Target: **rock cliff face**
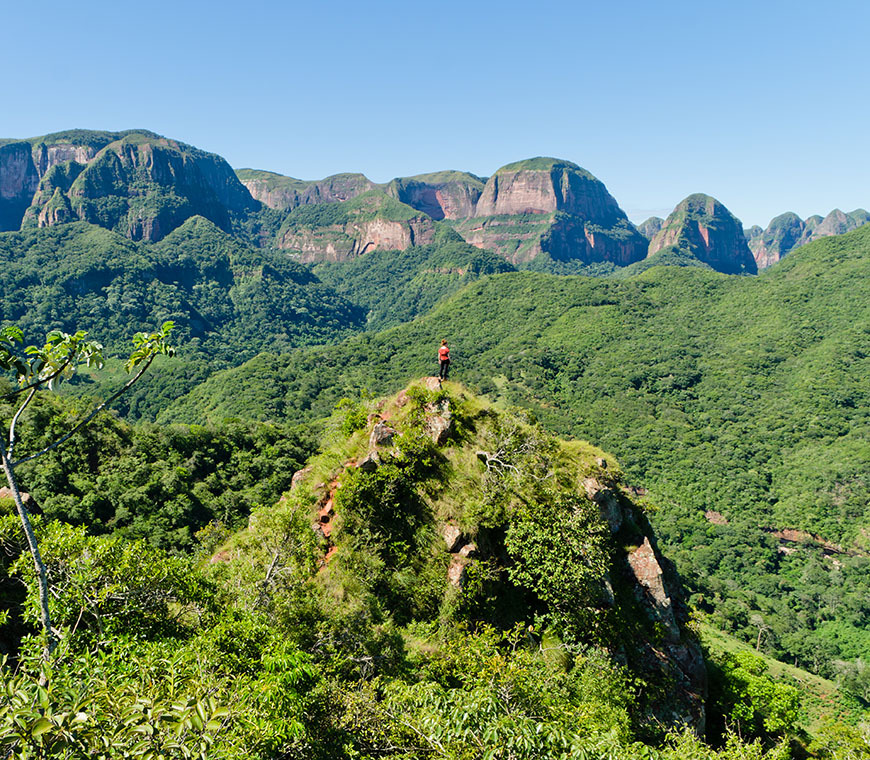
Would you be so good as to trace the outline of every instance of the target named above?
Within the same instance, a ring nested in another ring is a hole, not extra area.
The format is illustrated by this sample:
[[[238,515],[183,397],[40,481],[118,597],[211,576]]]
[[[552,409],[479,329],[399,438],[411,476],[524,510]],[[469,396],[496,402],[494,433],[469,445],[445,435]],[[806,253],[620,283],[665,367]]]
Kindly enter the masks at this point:
[[[110,133],[79,130],[73,130],[30,139],[10,142],[0,146],[0,230],[16,230],[20,228],[26,212],[33,202],[41,180],[57,166],[73,162],[79,165],[84,165],[93,159],[98,151],[113,141],[120,139],[129,132]],[[51,187],[43,192],[41,200],[45,204],[53,198],[55,188]],[[151,132],[141,132],[153,137],[158,137]]]
[[[330,226],[325,228],[305,229],[285,234],[279,241],[279,246],[293,253],[298,260],[307,263],[322,261],[346,261],[374,250],[404,250],[413,245],[426,245],[434,240],[434,227],[428,219],[420,218],[400,222],[380,219]]]
[[[516,264],[526,263],[543,254],[556,261],[611,262],[623,266],[643,258],[646,252],[646,241],[630,222],[601,182],[574,163],[548,158],[537,158],[503,166],[487,181],[470,218],[458,219],[455,228],[470,244],[496,251]]]
[[[219,157],[149,132],[100,133],[78,130],[5,145],[0,150],[0,198],[7,201],[0,205],[0,223],[3,229],[51,225],[78,220],[84,220],[116,231],[133,239],[158,240],[194,215],[204,216],[225,229],[229,229],[229,214],[254,211],[258,206],[225,161]]]
[[[277,236],[277,244],[303,262],[331,261],[335,262],[346,261],[374,250],[406,250],[409,246],[429,244],[434,239],[435,225],[431,218],[375,189],[347,202],[310,206],[302,206],[288,216]]]
[[[760,270],[775,263],[795,248],[822,237],[843,234],[870,222],[870,213],[861,208],[845,214],[837,208],[824,217],[814,215],[803,221],[795,213],[788,212],[773,219],[765,230],[760,230],[749,239],[749,246]]]
[[[0,231],[17,230],[39,184],[39,174],[33,161],[31,146],[28,142],[13,142],[0,147]]]
[[[484,180],[469,173],[456,171],[447,171],[395,179],[386,187],[386,192],[398,200],[424,213],[437,220],[465,218],[473,216],[476,205],[484,187]]]
[[[305,181],[265,171],[241,169],[236,173],[241,182],[249,191],[253,198],[271,208],[279,210],[291,210],[301,205],[325,203],[335,203],[350,200],[375,188],[375,184],[363,175],[350,173],[334,175],[318,181]]]
[[[712,197],[701,194],[693,194],[678,205],[649,244],[649,256],[667,248],[690,254],[718,271],[729,274],[757,274],[757,266],[745,239],[742,225],[722,204]]]
[[[788,212],[773,219],[766,229],[762,231],[751,240],[749,245],[759,269],[766,268],[774,263],[791,250],[800,245],[806,231],[806,224],[794,213]]]

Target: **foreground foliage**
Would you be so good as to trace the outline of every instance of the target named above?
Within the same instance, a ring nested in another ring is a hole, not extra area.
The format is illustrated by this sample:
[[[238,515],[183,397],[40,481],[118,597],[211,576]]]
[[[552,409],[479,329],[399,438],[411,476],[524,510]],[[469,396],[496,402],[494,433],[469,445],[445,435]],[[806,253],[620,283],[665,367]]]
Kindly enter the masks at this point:
[[[339,758],[449,758],[455,760],[537,758],[784,760],[789,750],[779,738],[794,729],[787,721],[760,730],[743,724],[744,742],[730,735],[717,750],[680,731],[653,741],[643,707],[657,692],[631,663],[632,646],[656,628],[624,611],[607,612],[610,624],[590,628],[591,610],[602,610],[599,558],[612,551],[598,520],[577,501],[550,502],[550,493],[576,488],[577,469],[594,468],[595,449],[574,444],[564,448],[520,414],[494,414],[472,399],[452,398],[453,444],[436,448],[426,430],[427,414],[445,397],[413,391],[403,412],[389,421],[401,434],[374,472],[341,467],[346,458],[365,450],[370,426],[357,412],[373,402],[346,402],[327,426],[327,444],[302,481],[276,504],[253,511],[247,528],[190,556],[173,556],[146,543],[40,519],[37,525],[52,580],[52,600],[62,643],[50,668],[40,662],[36,639],[25,636],[4,668],[0,698],[0,750],[22,757]],[[446,556],[432,520],[456,519],[480,547],[482,571],[459,590],[445,583]],[[318,482],[341,473],[333,560],[324,565],[324,543],[311,528]],[[558,535],[573,542],[583,571],[562,565],[545,532],[536,535],[521,505],[538,502],[567,517]],[[25,562],[10,566],[8,580],[26,585],[28,594],[18,613],[30,621],[37,597]],[[12,516],[0,517],[0,544],[13,555],[21,540]],[[611,636],[619,637],[630,662],[620,665],[607,648]],[[507,558],[491,551],[502,539],[494,526],[508,523]],[[486,465],[472,452],[482,445],[499,461]],[[539,562],[553,565],[552,577],[540,573]],[[739,699],[722,706],[739,710]]]

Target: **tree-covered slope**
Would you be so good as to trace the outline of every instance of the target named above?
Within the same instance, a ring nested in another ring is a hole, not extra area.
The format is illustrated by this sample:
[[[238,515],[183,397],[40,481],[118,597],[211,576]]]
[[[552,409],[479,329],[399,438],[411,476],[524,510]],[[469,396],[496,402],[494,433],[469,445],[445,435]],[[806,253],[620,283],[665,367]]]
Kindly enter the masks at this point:
[[[151,330],[168,319],[176,322],[174,340],[181,350],[182,362],[170,365],[160,383],[149,377],[125,402],[147,415],[154,412],[154,405],[175,398],[218,367],[232,366],[266,348],[280,347],[285,351],[295,346],[332,341],[364,326],[364,312],[323,284],[304,267],[277,253],[248,247],[200,217],[194,217],[157,244],[136,243],[110,231],[83,222],[20,232],[0,233],[0,321],[19,323],[29,341],[38,342],[49,330],[87,330],[104,342],[110,357],[123,348],[135,332]]]
[[[469,245],[447,226],[438,226],[433,243],[410,247],[404,251],[373,251],[345,262],[320,262],[312,268],[319,279],[355,304],[367,310],[367,330],[377,330],[404,323],[432,309],[439,301],[484,275],[513,271],[513,267],[501,257]]]
[[[138,244],[106,230],[84,223],[0,235],[1,320],[18,323],[34,340],[50,329],[86,329],[98,334],[110,348],[127,341],[133,333],[170,318],[176,322],[175,341],[184,347],[193,341],[211,357],[230,361],[272,345],[288,348],[305,343],[326,341],[360,325],[360,312],[320,282],[305,268],[280,255],[252,248],[227,235],[203,218],[196,216],[157,245]]]
[[[286,355],[263,354],[240,368],[216,376],[168,409],[164,418],[194,421],[229,416],[296,419],[326,414],[338,396],[368,388],[377,392],[401,386],[411,376],[434,371],[437,340],[450,338],[456,375],[503,399],[532,407],[556,429],[592,440],[617,453],[633,480],[648,489],[660,529],[698,590],[720,614],[720,622],[748,637],[757,631],[754,614],[772,631],[766,646],[824,673],[836,658],[870,655],[866,631],[869,516],[867,512],[868,454],[867,434],[870,283],[870,231],[862,229],[805,246],[756,278],[733,278],[696,267],[657,267],[625,280],[599,280],[512,273],[482,279],[411,324],[350,339],[337,346]]]

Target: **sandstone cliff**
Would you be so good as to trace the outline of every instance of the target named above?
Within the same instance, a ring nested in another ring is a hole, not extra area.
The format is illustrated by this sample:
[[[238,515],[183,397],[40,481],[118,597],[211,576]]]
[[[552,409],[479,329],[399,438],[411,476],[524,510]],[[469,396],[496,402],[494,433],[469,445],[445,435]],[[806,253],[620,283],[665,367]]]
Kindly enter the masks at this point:
[[[26,212],[33,202],[41,180],[57,166],[72,162],[82,166],[92,160],[100,149],[134,131],[110,133],[85,130],[69,130],[34,138],[6,142],[0,146],[0,230],[16,230],[20,228]],[[49,202],[54,196],[54,186],[42,193],[42,203]],[[153,133],[140,130],[140,134],[156,137]]]
[[[718,271],[729,274],[757,274],[757,265],[746,242],[742,226],[726,207],[713,198],[703,194],[694,194],[682,201],[669,216],[662,227],[649,244],[649,256],[668,247],[691,255]]]
[[[517,264],[527,263],[542,255],[556,261],[578,261],[584,263],[609,262],[623,266],[643,258],[646,252],[646,241],[630,222],[603,184],[588,172],[573,163],[549,158],[536,158],[507,165],[498,170],[487,182],[475,206],[473,216],[455,221],[454,227],[470,243],[499,253]]]
[[[347,202],[301,206],[289,214],[276,237],[278,247],[286,250],[303,262],[330,261],[345,261],[375,250],[404,250],[411,246],[428,244],[434,239],[435,227],[432,218],[374,189]]]
[[[346,173],[335,175],[316,181],[305,181],[266,171],[247,169],[240,169],[236,173],[241,182],[249,191],[254,199],[273,209],[280,210],[291,210],[301,205],[325,203],[335,203],[350,200],[374,188],[375,184],[361,174]]]
[[[845,214],[837,208],[824,217],[814,215],[803,221],[796,214],[789,212],[774,218],[765,230],[760,230],[749,239],[749,246],[760,270],[775,263],[795,248],[817,239],[824,237],[843,234],[870,222],[870,213],[861,208]]]
[[[39,184],[39,175],[33,161],[31,145],[26,142],[13,142],[0,146],[0,231],[17,230]]]
[[[470,173],[455,171],[441,172],[394,179],[386,188],[386,192],[398,200],[425,213],[436,220],[463,218],[473,216],[475,207],[485,186],[482,179]]]

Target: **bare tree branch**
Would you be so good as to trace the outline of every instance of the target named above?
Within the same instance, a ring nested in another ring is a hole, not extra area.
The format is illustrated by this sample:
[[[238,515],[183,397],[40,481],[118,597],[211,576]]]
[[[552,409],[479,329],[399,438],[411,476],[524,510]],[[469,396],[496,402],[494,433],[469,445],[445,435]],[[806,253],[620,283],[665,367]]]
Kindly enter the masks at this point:
[[[55,372],[48,376],[3,395],[2,399],[10,398],[31,389],[36,389],[45,383],[49,383],[60,375],[70,364],[75,356],[72,351],[67,359]]]
[[[16,425],[23,411],[27,407],[34,397],[37,390],[37,386],[34,386],[25,400],[16,412],[10,424],[9,441],[7,456],[11,459],[13,455],[14,447],[16,442],[15,433]]]

